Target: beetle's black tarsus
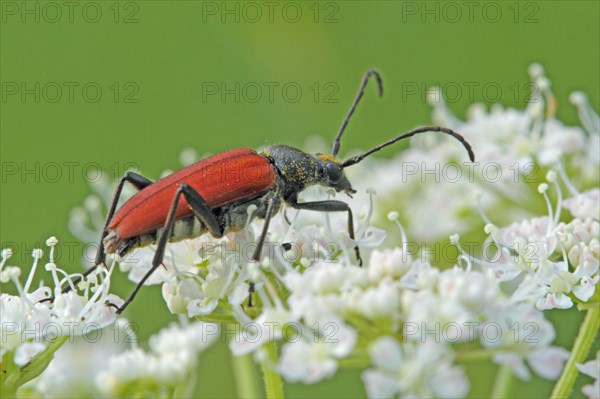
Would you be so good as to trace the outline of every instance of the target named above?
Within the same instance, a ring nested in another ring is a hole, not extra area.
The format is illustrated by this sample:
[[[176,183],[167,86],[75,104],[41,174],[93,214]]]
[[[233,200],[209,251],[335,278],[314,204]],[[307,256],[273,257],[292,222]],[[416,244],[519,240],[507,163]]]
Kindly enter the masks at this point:
[[[332,155],[337,156],[340,148],[342,135],[346,128],[349,121],[362,97],[364,94],[366,86],[371,76],[375,76],[378,86],[378,90],[379,96],[383,96],[383,85],[381,76],[377,70],[371,68],[366,74],[362,82],[356,97],[346,117],[343,121],[340,129],[335,139],[333,144]]]
[[[153,259],[151,268],[138,283],[133,291],[128,298],[118,310],[117,314],[122,313],[127,306],[132,302],[137,293],[144,283],[155,271],[163,262],[166,246],[176,221],[175,217],[180,198],[183,195],[194,214],[201,222],[205,224],[212,235],[218,238],[223,235],[223,228],[218,222],[215,216],[206,202],[199,193],[186,183],[182,183],[178,188],[174,196],[168,216],[157,244],[157,248]]]
[[[251,308],[253,305],[252,298],[255,291],[255,286],[254,282],[250,281],[249,283],[248,294],[248,299],[247,306]]]
[[[120,314],[120,312],[119,308],[116,304],[109,302],[105,304],[107,305],[105,306],[111,307],[116,309],[116,313],[119,314]]]
[[[287,224],[291,226],[292,223],[290,221],[287,215],[287,208],[284,208],[283,212],[284,220],[285,220]]]

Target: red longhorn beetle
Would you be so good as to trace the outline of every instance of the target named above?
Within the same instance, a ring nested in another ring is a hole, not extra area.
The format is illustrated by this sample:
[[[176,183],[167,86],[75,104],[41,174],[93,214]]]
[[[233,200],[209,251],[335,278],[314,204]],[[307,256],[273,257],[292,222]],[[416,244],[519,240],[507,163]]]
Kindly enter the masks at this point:
[[[94,266],[86,271],[83,276],[89,275],[98,265],[104,264],[106,254],[115,253],[122,257],[136,248],[157,243],[152,266],[117,312],[121,313],[134,298],[141,286],[162,263],[167,243],[199,236],[208,232],[216,238],[245,227],[248,207],[253,205],[257,206],[254,216],[265,220],[257,245],[252,257],[253,261],[258,261],[268,231],[270,218],[280,209],[282,202],[295,209],[328,212],[348,212],[348,235],[354,240],[354,232],[352,211],[347,203],[337,200],[329,200],[310,202],[298,202],[298,194],[307,187],[318,184],[349,195],[356,192],[344,174],[344,168],[358,163],[371,154],[400,140],[429,131],[438,131],[452,136],[462,143],[468,153],[470,160],[475,161],[471,145],[459,134],[447,128],[436,126],[421,127],[402,134],[361,154],[342,161],[337,159],[342,135],[363,94],[370,77],[374,76],[378,82],[379,96],[383,95],[382,78],[376,70],[370,70],[364,77],[356,97],[333,143],[332,154],[308,154],[301,150],[285,145],[272,145],[260,152],[247,148],[231,150],[207,158],[178,171],[156,182],[132,172],[126,173],[119,182],[105,222]],[[125,181],[133,184],[139,191],[116,211],[116,207]],[[359,249],[355,247],[357,262],[362,265]],[[254,291],[250,283],[250,294]]]

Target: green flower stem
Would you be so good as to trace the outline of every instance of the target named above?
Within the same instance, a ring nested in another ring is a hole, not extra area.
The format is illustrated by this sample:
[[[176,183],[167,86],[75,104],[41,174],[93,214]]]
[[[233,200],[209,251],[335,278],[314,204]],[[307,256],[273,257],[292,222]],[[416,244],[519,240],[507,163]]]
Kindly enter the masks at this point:
[[[490,397],[497,399],[506,398],[510,397],[510,391],[513,379],[513,375],[510,367],[506,365],[501,365],[499,369]]]
[[[365,368],[369,367],[371,363],[369,355],[366,353],[361,353],[355,354],[346,358],[340,359],[338,360],[338,364],[340,368]]]
[[[62,336],[50,342],[46,348],[40,353],[33,357],[28,363],[21,367],[16,366],[11,359],[7,359],[14,355],[8,352],[2,360],[2,378],[0,378],[0,396],[2,399],[7,398],[15,398],[18,388],[24,384],[40,375],[48,366],[53,358],[54,354],[66,341],[70,337],[66,336]]]
[[[578,374],[576,363],[584,363],[591,346],[598,334],[600,323],[600,307],[596,306],[587,310],[586,316],[575,341],[572,351],[571,356],[568,360],[561,376],[554,388],[551,398],[567,398],[572,390],[575,381]]]
[[[474,361],[486,361],[492,358],[496,351],[493,350],[481,349],[474,350],[458,352],[454,355],[457,363],[466,363]]]
[[[274,366],[277,362],[277,344],[275,341],[271,341],[264,345],[267,355],[261,365],[265,384],[266,397],[270,399],[280,398],[284,399],[283,384],[280,375],[274,370]]]
[[[16,391],[18,387],[14,384],[7,384],[6,380],[5,375],[11,376],[13,372],[14,373],[19,371],[15,371],[16,367],[12,361],[7,359],[8,357],[14,355],[11,353],[4,354],[5,355],[0,363],[0,398],[5,399],[9,399],[16,398]]]
[[[591,302],[581,303],[577,305],[577,309],[581,311],[590,309],[596,307],[600,306],[600,302],[596,301],[595,302]]]
[[[259,398],[262,396],[258,385],[258,379],[256,374],[257,366],[252,360],[251,355],[244,355],[242,356],[232,356],[232,362],[234,378],[236,386],[237,396],[244,399]]]

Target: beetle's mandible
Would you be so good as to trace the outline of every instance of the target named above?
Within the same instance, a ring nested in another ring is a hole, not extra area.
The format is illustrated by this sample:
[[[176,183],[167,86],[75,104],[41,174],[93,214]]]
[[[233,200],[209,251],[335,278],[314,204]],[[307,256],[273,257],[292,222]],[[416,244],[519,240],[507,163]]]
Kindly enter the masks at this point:
[[[358,163],[368,156],[402,139],[425,132],[436,131],[453,136],[465,147],[471,161],[475,161],[471,146],[461,135],[447,128],[436,126],[426,126],[409,131],[381,144],[362,154],[342,161],[337,158],[343,133],[362,96],[370,78],[375,77],[380,97],[384,94],[381,76],[376,70],[369,70],[365,76],[354,101],[334,141],[331,154],[309,154],[301,150],[285,145],[272,145],[260,152],[249,149],[236,149],[209,157],[174,173],[154,183],[139,174],[129,172],[120,180],[108,213],[95,260],[95,265],[84,273],[84,277],[105,261],[106,254],[115,253],[122,257],[136,248],[152,244],[157,244],[152,266],[117,312],[121,313],[134,298],[141,286],[162,263],[167,243],[195,237],[208,233],[217,238],[245,227],[247,220],[247,209],[252,205],[256,206],[255,217],[265,219],[252,259],[258,262],[268,231],[270,220],[284,202],[290,208],[326,212],[345,212],[347,216],[347,227],[350,238],[354,239],[354,231],[352,210],[347,203],[339,200],[327,200],[311,202],[299,202],[298,194],[308,186],[321,185],[349,195],[356,192],[343,172],[345,168]],[[117,205],[125,182],[129,182],[139,191],[117,210]],[[359,248],[354,247],[358,264],[362,265]],[[250,303],[254,286],[251,282]]]

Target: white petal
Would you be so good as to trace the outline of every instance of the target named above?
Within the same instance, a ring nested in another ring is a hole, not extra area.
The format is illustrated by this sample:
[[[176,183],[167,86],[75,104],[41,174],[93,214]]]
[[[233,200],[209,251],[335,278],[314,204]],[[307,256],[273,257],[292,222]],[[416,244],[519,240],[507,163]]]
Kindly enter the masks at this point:
[[[248,354],[254,352],[262,346],[266,340],[261,336],[249,336],[246,334],[239,333],[229,343],[229,347],[231,351],[234,356],[240,356]]]
[[[571,299],[566,295],[562,293],[555,294],[553,293],[548,293],[544,299],[539,299],[536,304],[537,309],[541,310],[556,309],[554,308],[563,309],[567,309],[572,307],[573,303]]]
[[[368,398],[376,399],[389,398],[394,396],[394,394],[398,392],[398,386],[395,378],[374,369],[368,369],[363,372],[361,376],[363,381]]]
[[[280,373],[288,382],[295,382],[303,380],[307,374],[310,349],[310,345],[302,341],[292,343],[288,343],[283,345],[278,367]]]
[[[597,379],[594,384],[592,384],[586,385],[582,387],[582,392],[590,399],[600,399],[600,379]]]
[[[245,301],[248,296],[249,290],[249,285],[245,283],[236,286],[229,294],[227,298],[229,303],[233,306],[240,306]]]
[[[17,348],[14,355],[14,363],[18,366],[23,366],[29,361],[36,355],[41,352],[46,348],[45,344],[35,342],[31,343],[27,342],[28,343],[24,343]]]
[[[373,342],[369,347],[369,351],[372,362],[378,368],[392,372],[399,370],[402,365],[403,358],[399,343],[391,336],[384,336]]]
[[[600,189],[595,188],[563,201],[563,207],[569,210],[573,216],[581,219],[592,218],[598,219],[600,214]]]
[[[169,311],[174,314],[183,313],[183,314],[187,313],[187,305],[186,298],[184,298],[178,290],[177,285],[170,283],[164,283],[162,287],[162,292],[163,298],[167,304]]]
[[[600,377],[600,350],[597,354],[597,358],[582,364],[576,364],[576,365],[580,372],[598,380]]]
[[[528,362],[532,369],[540,376],[551,381],[557,379],[562,371],[564,364],[570,355],[570,352],[563,348],[557,347],[550,347],[535,351],[527,356]]]
[[[218,299],[201,298],[203,299],[195,299],[189,302],[187,307],[188,313],[187,311],[189,317],[200,316],[209,314],[215,310],[218,304]]]
[[[321,342],[311,344],[301,341],[292,343],[288,343],[283,346],[278,369],[280,373],[287,381],[294,382],[300,381],[306,384],[312,384],[332,376],[337,369],[337,362],[329,357],[327,351],[328,345]]]
[[[573,292],[576,297],[581,300],[585,302],[589,300],[593,295],[595,291],[596,285],[600,278],[600,276],[596,276],[594,279],[587,277],[583,277],[578,285],[573,288]]]
[[[433,375],[429,382],[430,386],[437,397],[444,398],[458,398],[465,397],[469,391],[470,387],[470,383],[463,370],[456,367],[449,367]]]
[[[322,380],[330,377],[334,375],[337,370],[337,362],[332,359],[321,359],[323,360],[310,362],[306,375],[303,380],[304,384],[309,384],[316,383]]]
[[[360,247],[367,247],[375,248],[380,246],[383,242],[387,236],[387,234],[385,230],[369,226],[365,232],[364,236],[360,238],[357,242]]]
[[[353,350],[355,346],[357,339],[357,333],[355,329],[349,326],[342,323],[335,324],[338,329],[326,341],[331,347],[329,350],[331,354],[337,358],[347,357]]]
[[[528,381],[531,377],[530,378],[530,373],[525,364],[522,358],[518,354],[514,353],[501,353],[493,356],[493,361],[498,364],[507,365],[519,379]]]

